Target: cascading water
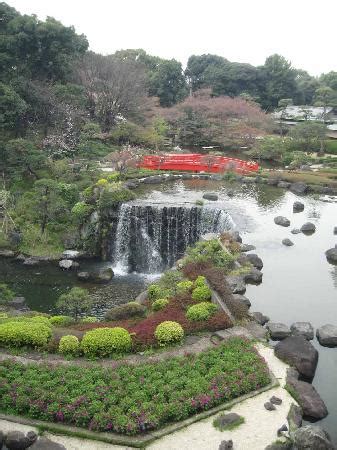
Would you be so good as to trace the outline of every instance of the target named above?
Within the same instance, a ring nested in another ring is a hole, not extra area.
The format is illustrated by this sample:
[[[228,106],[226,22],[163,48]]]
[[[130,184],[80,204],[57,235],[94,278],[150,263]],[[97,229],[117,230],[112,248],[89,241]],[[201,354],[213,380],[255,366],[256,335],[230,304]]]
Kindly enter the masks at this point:
[[[230,215],[222,209],[210,206],[199,207],[194,205],[170,205],[138,203],[126,203],[121,205],[119,213],[114,245],[112,247],[112,257],[115,273],[139,272],[144,273],[157,273],[173,265],[184,253],[187,247],[197,241],[201,235],[210,232],[219,233],[232,228],[234,224]]]

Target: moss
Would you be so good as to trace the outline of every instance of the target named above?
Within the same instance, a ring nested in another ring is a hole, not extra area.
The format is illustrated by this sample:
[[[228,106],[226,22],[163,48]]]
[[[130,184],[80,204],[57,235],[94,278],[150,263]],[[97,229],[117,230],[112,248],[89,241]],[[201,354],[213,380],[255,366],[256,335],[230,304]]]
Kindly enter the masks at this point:
[[[227,424],[222,422],[222,419],[226,416],[224,415],[219,415],[213,422],[213,426],[220,431],[229,431],[234,429],[241,425],[241,424],[245,422],[245,419],[241,416],[239,416],[237,420],[231,423]]]

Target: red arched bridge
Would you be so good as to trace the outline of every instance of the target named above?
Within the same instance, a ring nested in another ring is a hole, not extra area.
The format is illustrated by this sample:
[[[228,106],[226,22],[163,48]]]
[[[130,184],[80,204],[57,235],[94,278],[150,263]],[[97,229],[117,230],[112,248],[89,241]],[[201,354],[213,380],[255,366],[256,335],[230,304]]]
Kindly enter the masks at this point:
[[[206,155],[196,153],[192,154],[176,154],[154,155],[148,155],[144,156],[137,167],[155,170],[191,171],[198,172],[203,172],[222,173],[227,171],[231,171],[239,173],[255,172],[259,170],[259,166],[256,162],[240,160],[240,159],[222,156]]]

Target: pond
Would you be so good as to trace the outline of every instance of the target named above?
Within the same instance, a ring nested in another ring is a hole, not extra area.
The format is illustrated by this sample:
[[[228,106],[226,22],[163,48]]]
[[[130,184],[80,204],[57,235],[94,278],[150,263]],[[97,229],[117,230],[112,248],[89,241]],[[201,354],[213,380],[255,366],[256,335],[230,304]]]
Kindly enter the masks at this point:
[[[226,182],[194,179],[168,182],[164,185],[143,185],[137,190],[141,201],[160,203],[194,203],[201,199],[204,192],[218,192],[219,198],[213,205],[226,211],[231,216],[236,228],[241,234],[245,243],[253,244],[264,263],[262,284],[258,286],[249,285],[246,294],[252,304],[251,311],[260,311],[269,316],[272,320],[290,325],[296,321],[310,321],[315,328],[327,323],[337,324],[337,267],[328,263],[324,252],[336,244],[336,238],[333,234],[333,229],[337,224],[337,204],[325,203],[309,195],[300,199],[306,206],[302,213],[293,213],[292,204],[298,197],[290,192],[270,186],[250,184],[244,185]],[[26,267],[8,260],[0,260],[1,279],[8,283],[16,290],[17,294],[25,296],[29,305],[33,309],[47,312],[52,310],[58,296],[72,286],[79,284],[74,273],[63,272],[54,266]],[[321,422],[337,444],[337,349],[322,348],[315,339],[313,343],[319,351],[319,363],[313,383],[327,405],[330,414]],[[116,275],[109,284],[104,286],[87,286],[97,299],[97,305],[93,313],[102,316],[104,310],[111,306],[132,300],[148,284],[151,277],[139,274]],[[291,235],[291,228],[300,228],[307,220],[316,224],[316,232],[309,237],[303,234]],[[273,220],[276,215],[284,215],[290,219],[292,226],[285,228],[275,225]],[[81,269],[104,267],[112,264],[97,262],[82,263]],[[290,238],[294,243],[294,247],[286,247],[280,242],[285,238]]]

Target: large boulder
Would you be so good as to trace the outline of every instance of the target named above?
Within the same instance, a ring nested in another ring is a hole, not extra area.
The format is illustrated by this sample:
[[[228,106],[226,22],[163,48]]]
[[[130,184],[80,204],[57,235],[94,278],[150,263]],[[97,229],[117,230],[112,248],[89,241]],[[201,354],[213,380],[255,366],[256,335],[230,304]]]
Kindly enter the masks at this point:
[[[24,433],[19,431],[11,431],[9,432],[8,432],[6,437],[5,442],[6,447],[10,450],[22,450],[27,448],[31,444],[30,439],[26,437]]]
[[[252,268],[250,271],[243,275],[245,283],[250,284],[258,284],[262,282],[263,274],[261,271],[255,268]]]
[[[329,324],[327,324],[317,329],[316,335],[319,342],[322,346],[332,347],[336,347],[337,345],[337,326]]]
[[[86,271],[82,271],[77,273],[77,278],[81,281],[90,281],[90,273]]]
[[[333,230],[333,234],[336,235],[337,235],[337,226],[335,226]]]
[[[286,227],[290,226],[290,220],[283,216],[278,216],[274,218],[274,223],[281,226]]]
[[[74,261],[71,259],[63,259],[59,261],[59,267],[64,270],[68,270],[72,268],[73,266]]]
[[[247,307],[248,308],[250,308],[251,304],[250,300],[245,296],[240,294],[233,294],[233,299],[237,302]]]
[[[261,258],[256,254],[247,254],[246,256],[248,260],[256,269],[261,270],[263,267],[263,262]]]
[[[155,175],[157,176],[150,176],[143,179],[142,182],[145,184],[158,184],[164,181],[165,180],[165,176],[159,175]]]
[[[287,337],[276,345],[274,350],[277,357],[283,361],[295,367],[301,375],[312,379],[315,373],[318,361],[318,353],[311,343],[306,340],[303,336],[290,336]]]
[[[301,228],[301,232],[305,234],[311,234],[315,232],[316,228],[316,227],[313,223],[309,222],[306,222],[308,223],[303,224]]]
[[[225,278],[233,294],[244,294],[246,291],[246,286],[244,280],[245,279],[241,276],[229,276]]]
[[[293,403],[290,408],[287,417],[288,422],[289,426],[289,431],[292,432],[296,430],[302,426],[303,416],[303,412],[301,408]]]
[[[212,193],[208,192],[210,193],[204,193],[203,196],[204,199],[212,201],[217,201],[218,199],[218,195],[216,193]]]
[[[297,228],[295,228],[291,230],[291,233],[294,234],[300,234],[301,232],[301,230]]]
[[[330,441],[330,437],[324,429],[319,426],[313,425],[307,425],[300,428],[294,432],[293,436],[294,444],[298,450],[334,450],[335,448]]]
[[[270,322],[265,326],[268,328],[271,339],[276,340],[280,340],[284,339],[290,335],[291,333],[290,329],[287,325],[280,323],[274,322]]]
[[[336,264],[337,264],[337,247],[335,247],[330,249],[325,252],[326,257],[329,263]]]
[[[55,442],[54,442],[47,438],[41,437],[28,449],[35,450],[68,450],[64,446]]]
[[[114,274],[113,270],[110,268],[106,268],[108,269],[103,269],[97,272],[89,272],[85,271],[79,272],[78,271],[77,276],[80,281],[84,281],[96,283],[108,283],[113,278]]]
[[[252,312],[251,314],[255,321],[259,324],[263,326],[264,325],[268,322],[269,322],[270,318],[269,317],[264,315],[263,313],[259,312]]]
[[[314,330],[310,322],[295,322],[290,327],[292,335],[297,336],[302,336],[307,340],[312,340],[314,337]]]
[[[299,201],[295,201],[293,205],[293,211],[296,212],[302,212],[304,209],[304,205],[303,203]]]
[[[302,182],[295,182],[297,183],[292,183],[289,188],[291,192],[292,192],[298,195],[302,195],[306,193],[308,190],[308,186],[306,183]]]
[[[240,248],[240,251],[243,252],[248,252],[256,249],[257,248],[253,245],[247,244],[242,244]]]
[[[228,233],[235,242],[242,243],[242,238],[239,233],[238,231],[230,230]]]
[[[282,181],[281,179],[277,185],[277,187],[282,188],[288,189],[291,183],[286,181]]]

